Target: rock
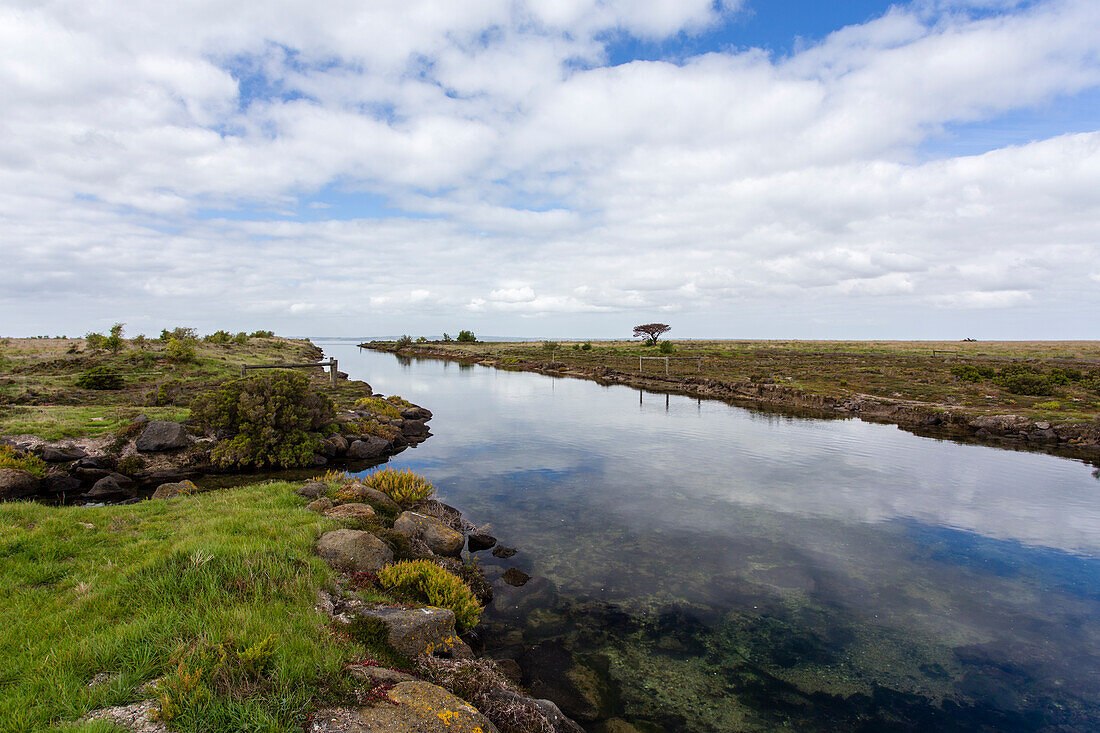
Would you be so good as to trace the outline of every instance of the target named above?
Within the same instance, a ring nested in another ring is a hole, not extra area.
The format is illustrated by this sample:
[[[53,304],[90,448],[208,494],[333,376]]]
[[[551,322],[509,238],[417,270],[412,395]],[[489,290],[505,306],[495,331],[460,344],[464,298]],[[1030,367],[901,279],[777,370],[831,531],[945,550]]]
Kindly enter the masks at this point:
[[[323,514],[334,506],[332,500],[326,497],[321,497],[307,504],[305,508],[310,511]]]
[[[159,706],[155,701],[146,700],[135,704],[97,710],[88,713],[82,720],[87,721],[97,720],[106,721],[118,727],[134,733],[170,733],[167,725],[157,719],[159,715]]]
[[[393,561],[393,553],[383,541],[369,532],[356,530],[342,529],[328,532],[321,536],[317,545],[318,554],[338,569],[351,572],[368,571],[374,572],[381,569]]]
[[[423,420],[404,420],[401,426],[401,430],[404,435],[411,437],[426,437],[429,433],[429,429]]]
[[[182,449],[188,446],[190,439],[185,427],[179,423],[166,421],[154,420],[149,422],[136,441],[135,446],[139,452],[155,452]]]
[[[343,435],[334,435],[325,440],[325,444],[335,450],[335,455],[342,455],[346,453],[349,447],[349,442]]]
[[[375,518],[375,513],[371,506],[361,503],[348,503],[335,506],[323,512],[325,516],[336,518],[362,520],[367,520]]]
[[[78,467],[73,470],[73,474],[85,482],[89,482],[93,483],[104,477],[110,476],[113,473],[105,468],[79,467],[78,463]]]
[[[509,658],[495,660],[500,671],[510,681],[516,685],[522,684],[522,671],[517,661]]]
[[[21,469],[5,468],[0,468],[0,500],[15,499],[34,495],[38,493],[42,482],[30,473]]]
[[[503,545],[497,545],[492,552],[492,556],[502,559],[508,559],[515,555],[517,552],[516,548],[501,546]]]
[[[78,460],[75,467],[79,469],[98,469],[105,468],[100,458],[93,456],[89,456]]]
[[[329,485],[323,482],[309,482],[294,492],[301,497],[314,499],[326,495],[329,491]]]
[[[549,700],[527,697],[512,691],[501,688],[496,688],[488,693],[489,697],[512,706],[524,707],[538,713],[550,723],[556,733],[584,733],[584,729],[564,714],[556,704]],[[515,664],[514,660],[506,660]]]
[[[517,568],[513,567],[504,572],[501,579],[510,586],[519,587],[523,586],[530,580],[530,576]]]
[[[163,483],[157,487],[151,498],[154,499],[164,499],[164,500],[182,495],[190,495],[198,492],[198,488],[190,479],[173,483]]]
[[[406,511],[400,515],[394,524],[394,530],[410,538],[418,538],[425,542],[432,552],[440,555],[451,556],[459,556],[465,542],[462,534],[446,526],[437,519],[410,511]]]
[[[1035,428],[1041,431],[1043,431],[1051,429],[1051,424],[1045,421],[1035,422]]]
[[[35,451],[42,460],[48,462],[65,462],[78,460],[87,457],[88,453],[79,447],[69,446],[64,446],[42,445]]]
[[[468,548],[470,552],[476,552],[492,548],[497,542],[496,538],[486,533],[476,533],[468,535]]]
[[[312,459],[312,463],[313,467],[319,467],[327,465],[328,461],[327,457],[319,453],[315,453]]]
[[[368,682],[384,684],[395,684],[407,681],[419,681],[416,676],[385,667],[375,666],[366,666],[352,663],[347,666],[348,672],[357,679]]]
[[[136,492],[129,486],[122,485],[114,475],[110,475],[98,480],[91,489],[84,495],[86,499],[107,500],[128,499],[136,496]]]
[[[363,500],[370,504],[378,510],[391,514],[398,514],[401,510],[400,505],[383,492],[369,487],[362,486],[358,493]]]
[[[375,436],[370,436],[365,439],[355,440],[349,447],[347,451],[347,456],[349,459],[360,460],[372,459],[382,457],[388,453],[392,445],[391,441]]]
[[[356,710],[346,708],[324,709],[315,714],[308,730],[312,733],[499,733],[498,729],[474,707],[441,688],[423,681],[402,681],[386,692],[389,701]]]
[[[396,651],[411,658],[423,655],[459,658],[472,658],[472,651],[460,638],[455,629],[455,617],[452,610],[432,607],[411,609],[388,606],[375,606],[357,609],[356,614],[362,617],[378,619],[386,626],[388,643]]]
[[[48,475],[43,481],[41,485],[41,490],[46,493],[55,494],[59,494],[80,493],[82,484],[79,480],[67,474],[58,473]]]

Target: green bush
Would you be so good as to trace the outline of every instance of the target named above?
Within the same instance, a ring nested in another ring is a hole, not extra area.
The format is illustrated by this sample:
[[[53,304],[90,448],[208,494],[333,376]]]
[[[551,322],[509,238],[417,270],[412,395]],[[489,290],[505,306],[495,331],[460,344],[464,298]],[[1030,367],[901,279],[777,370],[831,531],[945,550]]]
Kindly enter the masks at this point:
[[[110,330],[110,336],[105,339],[103,345],[113,353],[117,353],[125,346],[125,342],[123,338],[123,329],[125,324],[121,323],[115,323]]]
[[[124,381],[122,377],[115,369],[105,366],[97,366],[83,372],[77,379],[77,386],[85,389],[100,390],[114,390],[122,388]]]
[[[450,609],[454,612],[457,624],[460,628],[467,629],[477,624],[482,610],[469,587],[458,578],[429,560],[401,561],[378,572],[379,583],[382,587],[407,593],[433,606]]]
[[[147,348],[148,344],[148,340],[144,334],[139,334],[132,339],[132,343],[138,348],[143,350]]]
[[[400,418],[400,409],[388,400],[383,399],[375,396],[362,397],[354,403],[355,407],[360,409],[367,410],[378,415],[396,419]]]
[[[444,332],[442,340],[445,342],[449,342],[453,341],[453,339],[448,333]]]
[[[101,334],[96,332],[90,332],[84,336],[87,348],[97,351],[107,348],[107,338]]]
[[[426,337],[424,336],[420,336],[416,338],[415,343],[422,344],[422,343],[426,343],[430,340]]]
[[[404,348],[410,346],[413,342],[412,337],[406,334],[401,336],[395,343],[397,348]]]
[[[204,335],[203,340],[209,343],[220,345],[229,344],[233,337],[228,331],[223,330],[219,330],[205,336]]]
[[[232,343],[239,345],[243,345],[248,343],[249,337],[247,333],[243,332],[239,332],[232,337]]]
[[[47,471],[47,465],[36,456],[28,453],[21,453],[11,446],[0,442],[0,468],[16,469],[26,471],[38,478],[45,478]]]
[[[179,340],[197,340],[198,334],[194,328],[184,327],[177,327],[172,330],[162,329],[159,340],[166,343],[170,341],[173,337]]]
[[[560,343],[555,341],[543,341],[542,348],[549,351],[554,351],[560,348]]]
[[[663,354],[670,354],[674,352],[674,346],[670,341],[665,341],[660,343],[658,351]]]
[[[586,341],[581,346],[581,350],[583,350],[587,351],[592,349],[592,345],[591,343]]]
[[[477,340],[473,332],[468,330],[463,330],[459,332],[456,340],[459,342],[475,343]]]
[[[192,417],[221,440],[212,452],[212,461],[224,467],[298,467],[310,465],[322,442],[320,433],[331,428],[335,420],[335,408],[329,396],[311,390],[308,377],[298,373],[282,371],[232,381],[193,400],[191,406]]]
[[[384,468],[368,475],[361,480],[364,485],[386,494],[397,503],[403,506],[407,506],[426,499],[432,495],[434,487],[427,479],[407,469],[401,470],[389,468]]]
[[[1054,386],[1045,375],[1032,372],[1015,372],[994,378],[993,382],[1010,393],[1026,395],[1050,395],[1055,394]]]
[[[169,360],[178,363],[189,363],[196,361],[196,352],[193,339],[181,339],[173,336],[168,339],[168,345],[166,351],[166,355]]]
[[[258,330],[251,333],[250,336],[252,338],[274,338],[274,332],[269,330]]]

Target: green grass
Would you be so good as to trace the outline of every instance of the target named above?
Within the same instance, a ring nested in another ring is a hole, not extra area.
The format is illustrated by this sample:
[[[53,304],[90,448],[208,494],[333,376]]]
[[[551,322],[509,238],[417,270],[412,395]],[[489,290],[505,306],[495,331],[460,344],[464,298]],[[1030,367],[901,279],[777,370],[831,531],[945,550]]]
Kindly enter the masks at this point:
[[[49,406],[7,406],[0,414],[0,434],[10,435],[33,434],[48,440],[56,440],[84,436],[97,436],[111,433],[128,424],[140,413],[152,419],[179,421],[188,418],[189,410],[185,407],[132,407],[110,406]]]
[[[331,634],[325,617],[313,609],[317,591],[331,582],[333,572],[312,553],[316,536],[337,523],[304,510],[290,483],[246,486],[171,500],[101,508],[50,507],[32,503],[0,504],[0,605],[4,610],[0,636],[0,731],[45,730],[95,709],[139,701],[139,685],[168,674],[167,691],[180,706],[172,725],[179,730],[298,730],[315,704],[342,692],[339,672],[346,661],[364,651],[350,640]],[[228,666],[212,667],[195,662],[225,648],[231,650]],[[111,675],[109,683],[88,687],[88,682],[100,671]],[[205,689],[192,696],[196,676]],[[107,730],[100,724],[83,730]]]

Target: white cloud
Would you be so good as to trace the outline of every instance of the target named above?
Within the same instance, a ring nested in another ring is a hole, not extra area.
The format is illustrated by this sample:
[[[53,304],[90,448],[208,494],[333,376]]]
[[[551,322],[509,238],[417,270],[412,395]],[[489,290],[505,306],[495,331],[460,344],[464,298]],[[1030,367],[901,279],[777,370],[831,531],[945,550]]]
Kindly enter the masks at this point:
[[[1100,5],[1083,0],[1044,2],[970,20],[966,3],[926,3],[836,32],[817,45],[778,59],[758,50],[709,53],[679,63],[637,62],[607,68],[604,35],[626,32],[653,38],[694,33],[738,11],[739,3],[681,0],[412,2],[286,4],[277,12],[231,4],[89,5],[73,1],[0,11],[0,250],[0,304],[33,330],[69,330],[72,317],[127,318],[127,312],[177,320],[181,310],[218,327],[237,313],[269,314],[305,329],[358,328],[364,313],[398,333],[404,320],[466,312],[506,333],[512,317],[563,318],[555,323],[609,327],[636,314],[675,311],[702,331],[728,314],[755,307],[765,323],[804,324],[802,315],[827,306],[836,335],[862,324],[868,310],[901,316],[932,305],[966,319],[971,311],[1026,307],[1038,313],[1072,296],[1081,314],[1095,312],[1100,212],[1100,132],[1064,135],[967,157],[922,161],[914,147],[953,123],[979,120],[1100,85]],[[365,192],[424,218],[311,219],[348,215],[344,200]],[[1071,324],[1085,336],[1100,337],[1093,318]],[[208,209],[238,212],[210,220]]]

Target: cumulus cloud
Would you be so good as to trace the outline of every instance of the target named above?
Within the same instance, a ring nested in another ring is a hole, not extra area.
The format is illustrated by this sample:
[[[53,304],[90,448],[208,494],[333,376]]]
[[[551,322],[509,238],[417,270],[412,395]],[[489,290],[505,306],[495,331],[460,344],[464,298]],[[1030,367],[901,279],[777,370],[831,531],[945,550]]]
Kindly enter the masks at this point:
[[[707,335],[749,311],[758,335],[859,336],[870,312],[902,324],[929,307],[964,329],[975,311],[1043,313],[1070,294],[1078,301],[1080,337],[1100,337],[1094,318],[1100,235],[1100,131],[1065,134],[956,158],[928,157],[920,145],[957,124],[979,122],[1100,87],[1100,6],[1087,0],[1038,2],[922,2],[900,7],[782,57],[756,49],[721,49],[680,60],[607,64],[609,37],[671,39],[711,29],[746,10],[741,3],[704,0],[598,0],[283,4],[279,11],[222,4],[90,5],[73,1],[0,8],[0,249],[0,301],[14,330],[72,330],[72,318],[163,321],[183,313],[200,325],[217,328],[240,315],[302,332],[408,331],[460,312],[497,332],[525,329],[511,318],[540,318],[564,333],[610,335],[645,314],[677,312],[683,335]],[[830,313],[831,333],[798,331],[821,308]],[[999,336],[1037,336],[1008,320]]]

